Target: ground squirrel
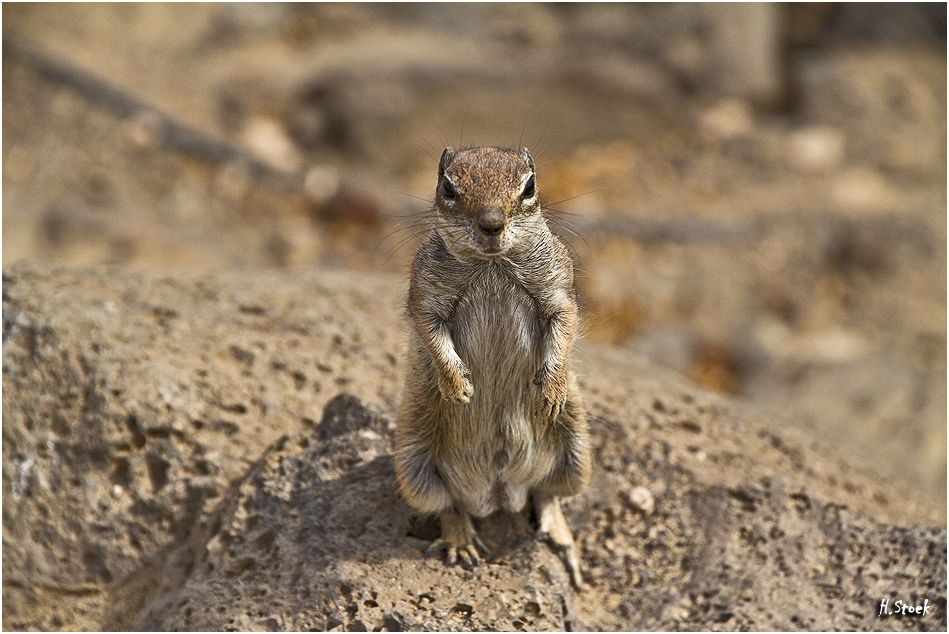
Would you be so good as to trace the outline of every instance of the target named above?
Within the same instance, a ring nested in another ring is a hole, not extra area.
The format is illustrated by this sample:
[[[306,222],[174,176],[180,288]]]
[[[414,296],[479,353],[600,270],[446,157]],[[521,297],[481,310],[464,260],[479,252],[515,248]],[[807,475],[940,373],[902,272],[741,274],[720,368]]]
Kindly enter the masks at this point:
[[[587,420],[569,358],[579,319],[572,260],[564,243],[549,230],[538,197],[533,161],[528,151],[495,148],[445,149],[440,161],[431,230],[413,261],[407,306],[412,328],[406,381],[397,421],[396,469],[402,494],[413,508],[440,516],[442,534],[425,552],[431,556],[447,549],[447,564],[478,565],[478,549],[487,552],[470,519],[503,509],[519,513],[531,496],[539,526],[537,534],[563,552],[574,585],[581,586],[579,563],[571,531],[561,511],[560,497],[577,495],[589,482],[590,464]]]

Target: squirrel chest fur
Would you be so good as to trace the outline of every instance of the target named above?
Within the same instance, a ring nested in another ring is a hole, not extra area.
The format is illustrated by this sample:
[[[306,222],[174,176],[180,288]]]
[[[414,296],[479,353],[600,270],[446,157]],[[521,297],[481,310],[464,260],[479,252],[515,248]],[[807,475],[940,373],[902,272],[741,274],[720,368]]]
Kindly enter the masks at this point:
[[[538,201],[533,161],[526,149],[477,148],[455,152],[449,147],[441,157],[432,228],[413,262],[408,301],[411,330],[407,376],[397,423],[396,469],[403,496],[416,510],[440,514],[443,535],[428,549],[431,555],[446,549],[448,564],[476,565],[479,561],[478,549],[485,550],[470,520],[502,509],[519,512],[531,498],[538,518],[538,534],[563,551],[575,585],[581,582],[573,539],[560,508],[560,498],[577,494],[588,483],[590,467],[586,419],[569,358],[578,320],[572,261],[564,244],[550,232]]]

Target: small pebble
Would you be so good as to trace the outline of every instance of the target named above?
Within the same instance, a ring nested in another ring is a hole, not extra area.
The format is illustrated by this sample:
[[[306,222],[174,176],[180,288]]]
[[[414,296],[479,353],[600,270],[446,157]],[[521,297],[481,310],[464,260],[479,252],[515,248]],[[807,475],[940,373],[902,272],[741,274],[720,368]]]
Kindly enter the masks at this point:
[[[308,170],[304,180],[304,193],[310,201],[322,207],[327,205],[337,194],[341,185],[341,177],[337,169],[327,165],[318,165],[312,167]]]
[[[790,134],[788,140],[788,159],[791,166],[800,172],[812,174],[821,173],[828,173],[839,167],[846,158],[846,138],[843,132],[835,128],[827,126],[810,126],[795,131]]]
[[[654,497],[651,491],[647,487],[639,486],[632,489],[629,494],[630,501],[633,506],[643,512],[647,516],[651,514],[654,509]]]
[[[296,147],[285,131],[280,121],[262,116],[256,116],[249,120],[242,134],[242,139],[248,148],[252,150],[259,158],[272,167],[287,172],[293,172],[301,168],[303,159]]]

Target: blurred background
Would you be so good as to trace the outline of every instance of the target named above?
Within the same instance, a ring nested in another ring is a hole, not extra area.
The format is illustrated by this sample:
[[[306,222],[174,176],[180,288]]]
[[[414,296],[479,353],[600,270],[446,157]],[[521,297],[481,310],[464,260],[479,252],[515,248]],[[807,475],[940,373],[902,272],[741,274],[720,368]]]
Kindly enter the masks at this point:
[[[947,146],[946,4],[428,4],[3,4],[3,266],[33,256],[81,266],[103,264],[164,269],[331,268],[405,275],[434,188],[438,158],[445,145],[527,145],[538,163],[538,186],[551,211],[551,221],[575,250],[587,337],[676,370],[708,389],[735,396],[770,418],[813,429],[815,439],[916,488],[946,508]]]

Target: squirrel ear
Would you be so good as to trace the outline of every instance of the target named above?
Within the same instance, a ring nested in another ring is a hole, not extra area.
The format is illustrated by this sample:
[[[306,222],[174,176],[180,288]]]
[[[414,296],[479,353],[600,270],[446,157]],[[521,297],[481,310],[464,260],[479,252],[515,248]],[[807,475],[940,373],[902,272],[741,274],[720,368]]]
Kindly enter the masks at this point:
[[[448,165],[451,161],[454,155],[454,150],[450,147],[446,147],[441,156],[439,164],[439,170],[438,175],[440,179],[442,177]]]
[[[535,169],[533,160],[527,148],[525,147],[521,149],[520,154],[521,158],[527,163],[529,167],[532,171]]]

